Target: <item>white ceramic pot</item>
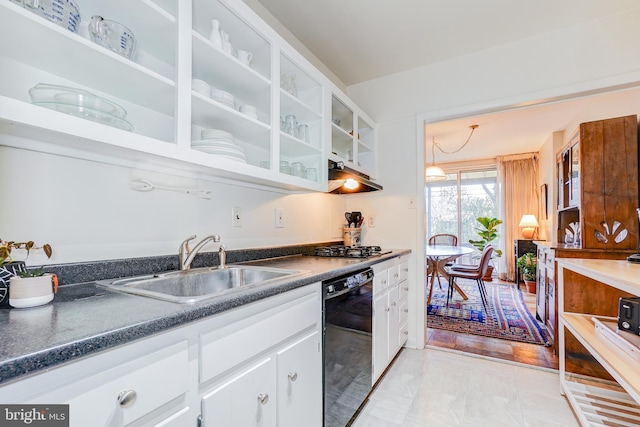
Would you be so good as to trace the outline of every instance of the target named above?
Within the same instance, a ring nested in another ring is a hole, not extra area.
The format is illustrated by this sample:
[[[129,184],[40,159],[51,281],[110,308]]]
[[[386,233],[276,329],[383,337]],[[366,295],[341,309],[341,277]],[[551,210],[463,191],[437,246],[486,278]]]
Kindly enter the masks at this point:
[[[9,295],[9,304],[15,308],[21,308],[34,307],[46,304],[53,300],[54,294],[54,275],[50,274],[46,274],[42,276],[24,278],[17,276],[10,278]]]

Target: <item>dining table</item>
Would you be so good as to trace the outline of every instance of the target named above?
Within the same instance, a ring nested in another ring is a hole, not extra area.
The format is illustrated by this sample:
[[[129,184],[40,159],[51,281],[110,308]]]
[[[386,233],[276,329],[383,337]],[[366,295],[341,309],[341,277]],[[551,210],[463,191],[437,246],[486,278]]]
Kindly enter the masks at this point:
[[[425,254],[429,268],[429,278],[430,284],[427,305],[430,303],[435,280],[438,279],[438,284],[441,276],[448,281],[449,277],[444,267],[447,264],[462,256],[470,254],[474,252],[473,248],[463,246],[441,245],[425,245]],[[458,285],[454,281],[453,287],[461,296],[465,301],[469,298]]]

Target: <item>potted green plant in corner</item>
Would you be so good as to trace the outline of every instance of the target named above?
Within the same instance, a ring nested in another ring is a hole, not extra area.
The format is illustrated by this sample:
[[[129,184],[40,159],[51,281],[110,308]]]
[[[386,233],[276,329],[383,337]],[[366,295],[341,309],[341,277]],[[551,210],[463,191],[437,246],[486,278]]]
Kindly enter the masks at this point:
[[[475,229],[480,239],[478,240],[469,240],[469,242],[481,252],[483,251],[486,246],[498,238],[497,226],[503,223],[503,221],[496,218],[484,217],[479,217],[475,219],[481,224]],[[487,272],[483,278],[484,281],[491,281],[494,267],[493,265],[489,265]],[[500,257],[503,252],[499,249],[495,248],[491,259]]]
[[[519,272],[522,276],[527,288],[527,292],[532,293],[536,293],[536,282],[537,262],[537,258],[535,254],[531,253],[526,253],[517,259],[517,264]]]
[[[41,249],[49,259],[52,254],[52,248],[48,243],[37,247],[33,241],[22,242],[8,241],[0,239],[0,305],[6,305],[9,301],[10,297],[9,292],[10,288],[10,284],[18,283],[16,290],[20,289],[24,283],[19,281],[20,280],[39,277],[42,278],[34,281],[37,283],[48,281],[50,287],[53,283],[57,284],[57,280],[53,274],[45,274],[41,269],[28,271],[24,261],[14,261],[11,255],[12,251],[16,249],[24,251],[25,255],[25,260],[29,255],[30,251]],[[35,289],[29,289],[26,295],[32,294]],[[18,292],[18,300],[22,293]],[[36,287],[41,290],[41,284]],[[28,280],[27,285],[33,282]]]

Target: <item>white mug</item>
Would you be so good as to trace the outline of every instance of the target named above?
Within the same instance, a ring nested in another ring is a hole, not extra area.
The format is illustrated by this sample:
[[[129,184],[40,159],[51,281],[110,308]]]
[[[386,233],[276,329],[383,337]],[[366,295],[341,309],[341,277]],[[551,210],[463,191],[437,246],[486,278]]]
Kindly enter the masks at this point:
[[[252,53],[248,51],[242,50],[237,50],[237,59],[248,66],[252,59]]]

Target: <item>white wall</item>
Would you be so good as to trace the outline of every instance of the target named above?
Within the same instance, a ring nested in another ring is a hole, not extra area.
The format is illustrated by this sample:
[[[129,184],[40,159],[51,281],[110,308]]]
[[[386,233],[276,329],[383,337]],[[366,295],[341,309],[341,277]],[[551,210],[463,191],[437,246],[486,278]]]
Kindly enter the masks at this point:
[[[562,96],[640,80],[640,53],[637,48],[636,40],[640,39],[640,8],[578,25],[428,66],[351,86],[346,91],[377,123],[412,117],[417,113],[434,112],[445,113],[450,110],[460,113],[484,110]]]
[[[383,193],[369,196],[380,219],[377,224],[380,230],[394,233],[393,242],[396,246],[413,249],[415,274],[409,305],[415,308],[410,323],[409,345],[420,347],[424,342],[424,296],[426,291],[424,283],[424,195],[423,189],[424,146],[423,135],[417,131],[423,123],[474,115],[552,99],[561,99],[626,85],[636,85],[640,80],[640,52],[635,41],[640,39],[640,9],[601,19],[429,66],[351,86],[347,90],[348,95],[378,123],[378,146],[381,153],[378,172],[385,189]],[[405,215],[403,222],[394,218],[403,199],[414,196],[419,204],[412,221]],[[545,183],[553,166],[555,150],[544,145],[546,164],[542,167]],[[550,191],[550,210],[554,207],[554,197]],[[628,110],[628,104],[615,107]],[[392,162],[401,158],[403,163]]]
[[[183,178],[0,146],[0,180],[3,184],[0,218],[0,238],[10,240],[34,240],[37,244],[50,243],[55,251],[50,261],[34,251],[27,262],[32,265],[176,254],[181,241],[195,233],[199,238],[218,233],[229,249],[263,247],[341,239],[341,234],[333,224],[334,212],[345,210],[344,197],[326,194],[287,194]],[[156,190],[149,192],[136,192],[129,188],[130,178],[144,178],[178,187],[193,187],[212,190],[212,200],[201,199],[184,193]],[[233,206],[242,207],[243,227],[231,227],[231,210]],[[275,228],[275,207],[285,210],[285,228]],[[204,250],[217,250],[217,244],[210,244]]]

